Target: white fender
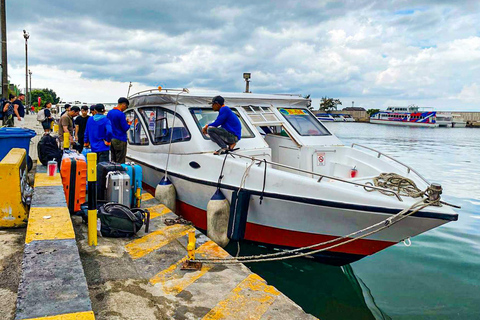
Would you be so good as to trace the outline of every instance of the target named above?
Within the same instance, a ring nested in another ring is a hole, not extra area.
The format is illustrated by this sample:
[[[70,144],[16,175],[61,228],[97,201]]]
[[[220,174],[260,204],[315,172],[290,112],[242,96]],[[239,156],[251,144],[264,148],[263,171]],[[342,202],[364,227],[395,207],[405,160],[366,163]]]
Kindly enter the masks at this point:
[[[227,235],[228,229],[229,218],[230,210],[230,204],[221,191],[218,188],[217,190],[210,200],[207,205],[207,236],[221,247],[225,247],[229,243],[229,239]]]
[[[176,191],[174,186],[171,181],[167,178],[164,177],[158,184],[155,191],[155,198],[160,201],[160,203],[164,205],[168,208],[173,212],[177,211],[176,210]]]

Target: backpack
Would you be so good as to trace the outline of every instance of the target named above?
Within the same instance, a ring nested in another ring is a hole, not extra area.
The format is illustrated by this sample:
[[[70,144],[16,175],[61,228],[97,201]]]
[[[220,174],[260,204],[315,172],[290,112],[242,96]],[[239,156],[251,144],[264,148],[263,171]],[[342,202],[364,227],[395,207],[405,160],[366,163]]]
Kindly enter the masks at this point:
[[[37,114],[37,121],[42,122],[46,120],[45,111],[45,109],[41,109]]]
[[[148,232],[150,216],[150,211],[137,208],[130,209],[126,205],[110,202],[99,207],[98,212],[98,217],[100,218],[101,226],[100,230],[103,237],[114,237],[112,238],[130,237],[134,236],[142,227],[145,222],[145,232]]]
[[[62,159],[63,153],[58,146],[57,139],[49,134],[45,134],[38,143],[37,148],[38,157],[42,165],[46,166],[48,162],[55,159],[60,166]]]
[[[6,101],[9,101],[5,98],[1,98],[0,101],[0,120],[3,120],[4,116],[4,114],[3,109]]]

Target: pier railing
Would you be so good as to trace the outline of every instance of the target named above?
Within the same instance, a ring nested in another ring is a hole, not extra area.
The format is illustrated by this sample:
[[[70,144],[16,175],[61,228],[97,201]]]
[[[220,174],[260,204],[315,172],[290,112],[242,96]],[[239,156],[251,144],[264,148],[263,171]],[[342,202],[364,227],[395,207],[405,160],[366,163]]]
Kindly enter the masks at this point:
[[[352,143],[351,147],[357,146],[374,152],[377,153],[377,158],[379,158],[382,156],[387,158],[399,164],[407,169],[407,173],[413,172],[414,173],[420,178],[428,185],[430,185],[430,182],[419,173],[415,170],[409,166],[379,151],[372,148],[355,143]]]

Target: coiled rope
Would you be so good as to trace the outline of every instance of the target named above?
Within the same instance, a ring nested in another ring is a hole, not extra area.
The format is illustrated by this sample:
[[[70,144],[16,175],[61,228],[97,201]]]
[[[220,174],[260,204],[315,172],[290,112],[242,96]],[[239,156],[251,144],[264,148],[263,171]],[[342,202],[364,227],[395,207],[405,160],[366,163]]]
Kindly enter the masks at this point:
[[[395,173],[382,173],[373,179],[373,184],[369,182],[364,183],[367,185],[375,185],[375,186],[396,191],[399,195],[404,196],[408,196],[414,198],[421,197],[425,195],[425,191],[420,190],[416,185],[414,181],[410,179]],[[363,188],[368,192],[377,191],[385,195],[392,196],[394,195],[380,189],[371,189],[367,187]]]

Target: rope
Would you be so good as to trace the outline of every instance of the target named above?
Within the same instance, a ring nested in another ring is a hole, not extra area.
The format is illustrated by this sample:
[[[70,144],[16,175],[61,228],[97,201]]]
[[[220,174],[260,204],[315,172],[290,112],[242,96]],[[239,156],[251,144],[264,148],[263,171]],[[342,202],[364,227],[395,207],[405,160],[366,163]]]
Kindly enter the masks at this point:
[[[246,168],[241,181],[239,188],[236,193],[236,201],[238,201],[238,196],[241,189],[243,189],[246,182],[246,179],[248,175],[251,168],[255,162],[253,159],[252,161],[248,167]],[[232,229],[230,230],[235,230],[235,222],[236,220],[237,206],[235,202],[234,206],[233,217],[232,221],[233,221]]]
[[[382,173],[377,177],[373,178],[374,185],[385,189],[389,189],[395,191],[400,195],[415,198],[421,197],[425,195],[425,191],[420,190],[416,185],[413,180],[407,178],[395,173]],[[367,192],[378,191],[385,195],[391,196],[394,195],[386,191],[377,189],[370,189],[367,187],[363,187]],[[373,185],[369,181],[364,184]]]
[[[401,211],[395,215],[375,224],[342,237],[304,247],[271,254],[266,254],[250,256],[240,257],[233,259],[196,259],[192,262],[198,262],[216,264],[232,264],[258,262],[278,261],[307,256],[332,249],[366,237],[387,228],[396,223],[431,205],[435,205],[438,201],[430,203],[425,203],[423,199],[411,205],[412,206]],[[312,248],[329,244],[338,241],[342,241],[342,242],[323,248],[307,252],[297,254],[297,252]],[[379,228],[356,237],[351,238],[353,236],[367,231],[378,226]],[[286,255],[288,254],[295,254],[284,257],[279,257],[282,255]],[[411,213],[407,211],[412,210]]]

